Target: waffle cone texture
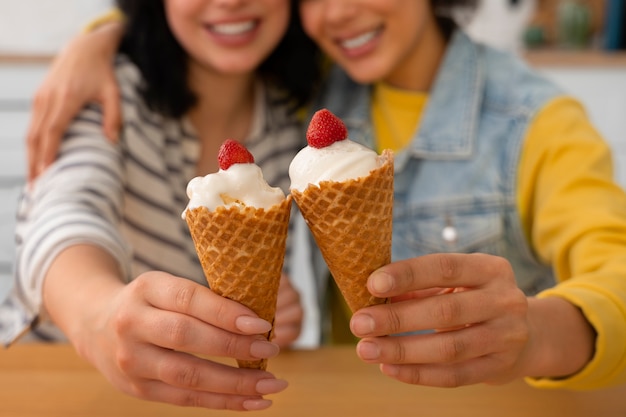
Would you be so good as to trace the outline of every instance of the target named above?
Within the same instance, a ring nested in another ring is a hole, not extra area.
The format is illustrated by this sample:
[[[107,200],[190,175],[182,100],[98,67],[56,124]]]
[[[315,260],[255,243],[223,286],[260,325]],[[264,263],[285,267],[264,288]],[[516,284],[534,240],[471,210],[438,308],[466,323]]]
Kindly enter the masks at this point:
[[[387,299],[373,297],[369,292],[366,285],[369,275],[377,269],[391,262],[392,217],[394,192],[393,187],[394,175],[393,152],[386,150],[379,157],[382,163],[379,167],[371,171],[368,176],[342,182],[324,181],[317,186],[309,185],[303,192],[291,190],[292,195],[309,227],[335,281],[352,312],[364,307],[387,302]]]
[[[277,296],[284,260],[291,205],[291,196],[287,196],[285,200],[267,210],[250,207],[220,207],[211,213],[205,206],[186,211],[186,220],[200,261],[209,286],[215,293],[243,304],[255,312],[261,318],[273,324],[276,310]],[[265,370],[267,366],[267,359],[250,361],[244,360],[237,360],[239,367]],[[268,340],[271,339],[274,328],[266,334]]]

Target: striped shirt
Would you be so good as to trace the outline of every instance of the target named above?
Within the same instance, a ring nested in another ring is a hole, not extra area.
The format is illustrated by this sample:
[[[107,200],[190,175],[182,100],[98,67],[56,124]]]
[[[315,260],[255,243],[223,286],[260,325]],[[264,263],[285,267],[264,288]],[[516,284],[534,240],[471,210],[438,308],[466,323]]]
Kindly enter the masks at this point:
[[[42,282],[51,263],[58,254],[69,246],[86,243],[105,248],[117,261],[127,281],[148,270],[161,270],[207,285],[186,224],[180,217],[187,203],[186,188],[188,181],[195,176],[200,144],[188,119],[172,119],[150,110],[137,91],[143,79],[136,67],[126,59],[121,58],[116,67],[122,98],[123,125],[118,144],[110,144],[102,134],[102,114],[97,106],[87,106],[68,129],[57,160],[37,181],[32,189],[25,189],[19,206],[16,233],[17,252],[14,291],[0,308],[0,335],[5,346],[35,324],[47,321],[42,316]],[[289,188],[288,166],[295,154],[306,143],[296,114],[288,112],[285,104],[275,92],[258,84],[252,129],[245,142],[270,185],[280,187],[287,193]],[[34,329],[41,337],[58,338],[62,337],[54,326],[44,325]]]

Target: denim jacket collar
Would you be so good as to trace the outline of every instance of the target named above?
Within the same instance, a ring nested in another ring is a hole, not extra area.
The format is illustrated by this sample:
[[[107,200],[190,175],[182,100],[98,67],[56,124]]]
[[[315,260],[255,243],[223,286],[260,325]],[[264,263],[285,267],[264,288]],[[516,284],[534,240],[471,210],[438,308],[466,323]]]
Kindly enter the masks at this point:
[[[453,36],[432,89],[428,104],[422,119],[417,136],[410,145],[409,152],[414,156],[429,159],[466,159],[470,157],[474,149],[479,115],[485,81],[484,69],[480,65],[480,45],[473,42],[462,31],[457,31]],[[455,118],[455,123],[447,123],[445,119]]]

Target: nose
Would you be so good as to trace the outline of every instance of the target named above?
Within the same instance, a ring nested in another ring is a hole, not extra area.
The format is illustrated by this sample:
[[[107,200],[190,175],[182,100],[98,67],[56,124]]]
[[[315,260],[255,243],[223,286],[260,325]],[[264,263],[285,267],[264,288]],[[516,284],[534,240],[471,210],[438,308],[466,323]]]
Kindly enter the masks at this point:
[[[328,23],[339,23],[344,22],[351,19],[355,14],[357,8],[354,0],[325,0],[325,10],[324,17]]]

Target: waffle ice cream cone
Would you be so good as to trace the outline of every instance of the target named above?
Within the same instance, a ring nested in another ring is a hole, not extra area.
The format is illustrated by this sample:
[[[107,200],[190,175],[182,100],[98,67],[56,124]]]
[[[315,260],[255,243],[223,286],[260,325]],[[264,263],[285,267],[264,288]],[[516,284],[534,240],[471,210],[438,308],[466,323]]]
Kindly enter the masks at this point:
[[[387,302],[387,300],[374,297],[368,291],[366,285],[369,275],[375,270],[391,262],[392,216],[394,191],[393,190],[393,153],[387,150],[380,156],[382,164],[370,172],[368,176],[339,182],[321,181],[318,186],[310,185],[301,192],[292,188],[291,193],[310,229],[336,283],[352,312],[364,307]]]
[[[219,207],[214,211],[209,211],[205,206],[187,210],[185,218],[190,231],[209,286],[215,293],[243,304],[251,309],[263,319],[273,323],[276,310],[277,296],[285,253],[287,233],[291,206],[291,197],[287,196],[282,202],[268,209],[256,208],[247,206]],[[261,360],[237,360],[239,367],[265,370],[267,366],[267,359]],[[269,341],[273,332],[273,328],[266,335]]]

